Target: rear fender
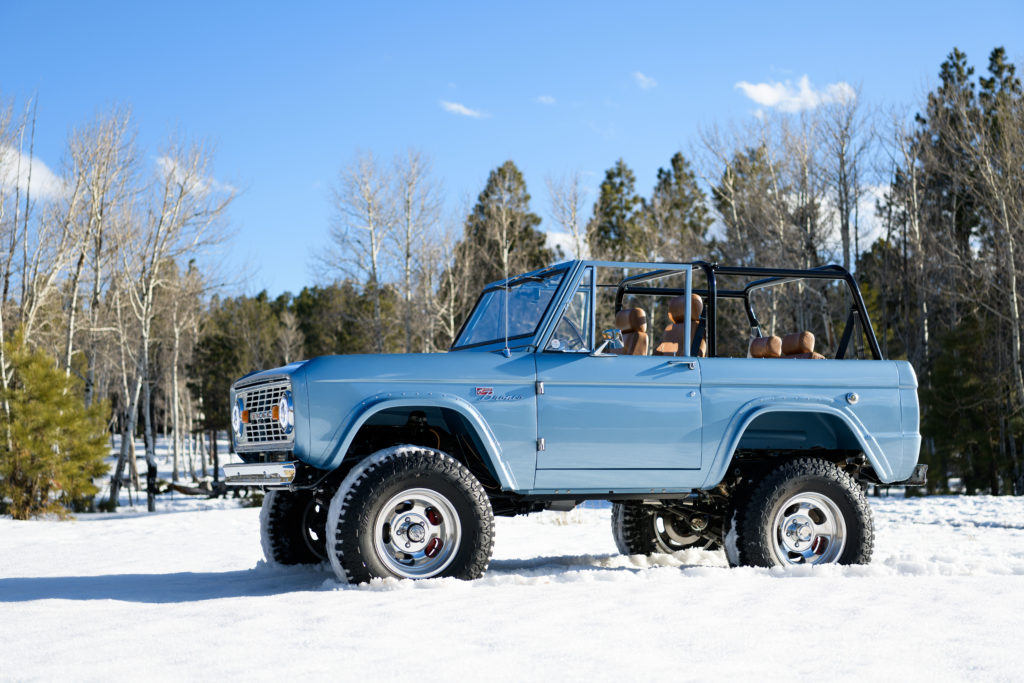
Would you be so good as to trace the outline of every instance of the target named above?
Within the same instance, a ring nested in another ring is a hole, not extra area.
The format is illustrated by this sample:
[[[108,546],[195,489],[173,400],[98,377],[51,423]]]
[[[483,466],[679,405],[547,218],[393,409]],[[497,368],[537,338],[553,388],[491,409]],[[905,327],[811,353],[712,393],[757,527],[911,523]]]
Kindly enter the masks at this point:
[[[774,413],[813,414],[828,416],[837,419],[855,440],[882,481],[892,480],[893,474],[888,458],[874,436],[868,431],[855,413],[845,406],[840,406],[833,402],[817,398],[800,399],[771,397],[764,397],[747,402],[734,414],[725,432],[728,436],[721,441],[710,470],[702,488],[714,487],[725,477],[739,444],[750,425],[759,417]]]

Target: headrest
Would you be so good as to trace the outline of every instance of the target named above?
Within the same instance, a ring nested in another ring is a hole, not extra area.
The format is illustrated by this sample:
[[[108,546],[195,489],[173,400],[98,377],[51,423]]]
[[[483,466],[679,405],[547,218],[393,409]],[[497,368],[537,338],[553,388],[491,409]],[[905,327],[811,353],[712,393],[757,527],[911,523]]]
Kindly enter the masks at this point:
[[[677,324],[681,324],[685,322],[686,307],[687,298],[683,296],[673,298],[669,302],[669,317],[672,322]],[[694,324],[698,320],[703,310],[704,305],[700,296],[696,294],[692,294],[690,298],[691,314],[691,319]]]
[[[754,358],[778,358],[782,355],[783,341],[779,336],[761,337],[752,339],[750,345],[750,355]]]
[[[783,337],[781,350],[784,355],[788,355],[810,353],[814,352],[815,338],[812,332],[806,331],[789,334]]]
[[[623,309],[617,312],[615,318],[615,324],[622,333],[641,332],[646,332],[646,314],[642,308],[636,308],[632,309]]]

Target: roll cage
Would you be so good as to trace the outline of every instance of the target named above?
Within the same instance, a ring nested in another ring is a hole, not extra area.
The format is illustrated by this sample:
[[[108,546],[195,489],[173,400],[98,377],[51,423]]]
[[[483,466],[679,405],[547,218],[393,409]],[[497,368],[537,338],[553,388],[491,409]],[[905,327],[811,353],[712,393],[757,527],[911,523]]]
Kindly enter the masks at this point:
[[[864,300],[856,281],[850,273],[839,265],[826,265],[808,269],[790,269],[724,266],[704,261],[695,261],[688,264],[706,274],[707,288],[693,288],[691,292],[705,298],[706,306],[690,348],[698,348],[701,336],[706,334],[708,357],[717,357],[717,313],[719,299],[741,299],[754,337],[764,336],[749,296],[754,291],[806,279],[842,281],[848,286],[852,301],[834,358],[843,359],[851,343],[856,325],[860,323],[873,359],[883,360],[882,352],[874,332]],[[684,289],[663,287],[644,287],[643,283],[670,274],[670,270],[658,269],[626,277],[618,285],[615,298],[615,312],[621,310],[623,298],[631,294],[662,296],[679,296],[687,293]],[[720,275],[752,279],[741,289],[719,289],[717,280]]]

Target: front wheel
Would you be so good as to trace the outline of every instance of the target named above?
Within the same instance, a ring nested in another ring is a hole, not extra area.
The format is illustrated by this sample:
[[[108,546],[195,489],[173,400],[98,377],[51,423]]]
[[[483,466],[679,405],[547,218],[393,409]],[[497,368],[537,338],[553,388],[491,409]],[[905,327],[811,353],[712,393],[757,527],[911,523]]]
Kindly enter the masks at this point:
[[[856,480],[833,463],[819,459],[801,458],[783,464],[768,474],[753,490],[749,497],[739,500],[732,514],[725,545],[728,559],[731,565],[775,566],[832,564],[867,564],[870,560],[873,547],[873,524],[869,504]]]
[[[493,544],[493,513],[484,489],[466,467],[448,455],[434,450],[412,446],[402,446],[375,453],[355,467],[339,488],[330,505],[327,524],[330,561],[339,579],[354,583],[389,577],[415,579],[447,576],[465,579],[479,578],[487,567]]]

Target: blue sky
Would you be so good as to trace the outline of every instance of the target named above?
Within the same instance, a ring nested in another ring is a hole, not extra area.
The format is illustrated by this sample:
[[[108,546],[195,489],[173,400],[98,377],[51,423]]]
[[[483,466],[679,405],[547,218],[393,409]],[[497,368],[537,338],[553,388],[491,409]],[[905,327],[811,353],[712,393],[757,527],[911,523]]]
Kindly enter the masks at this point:
[[[216,144],[214,176],[243,190],[228,215],[235,235],[224,251],[227,266],[252,273],[237,289],[251,293],[266,288],[272,296],[316,282],[310,255],[326,244],[330,217],[329,190],[341,168],[359,148],[386,159],[412,145],[430,155],[452,210],[477,196],[491,169],[512,158],[525,174],[535,210],[550,225],[544,177],[578,171],[592,188],[619,156],[635,170],[640,193],[648,194],[657,170],[678,150],[690,151],[700,126],[744,120],[762,105],[749,98],[798,92],[803,78],[818,95],[842,82],[861,87],[866,104],[913,107],[935,82],[940,62],[957,45],[981,71],[993,46],[1004,45],[1015,63],[1024,60],[1024,3],[921,2],[693,4],[554,3],[268,3],[258,2],[94,3],[0,0],[0,96],[20,103],[38,96],[37,158],[56,170],[69,129],[118,103],[132,106],[141,143],[155,159],[161,142],[175,130]]]

